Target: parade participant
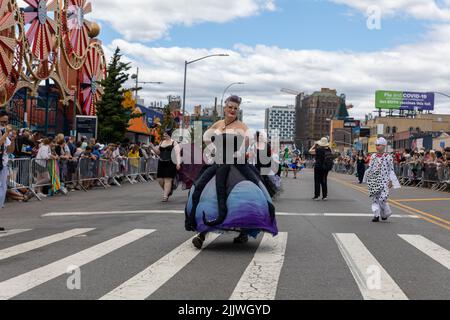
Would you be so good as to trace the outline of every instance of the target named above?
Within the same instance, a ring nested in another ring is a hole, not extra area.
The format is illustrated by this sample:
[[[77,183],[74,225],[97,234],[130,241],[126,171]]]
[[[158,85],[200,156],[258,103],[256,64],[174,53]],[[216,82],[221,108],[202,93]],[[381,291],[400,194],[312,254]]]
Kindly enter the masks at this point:
[[[269,232],[275,237],[278,233],[275,216],[275,209],[272,200],[255,167],[247,163],[245,156],[250,143],[247,126],[238,119],[239,109],[242,99],[236,96],[231,96],[226,101],[224,111],[225,119],[217,122],[204,134],[204,141],[208,146],[208,150],[214,150],[214,163],[205,166],[190,192],[185,211],[186,215],[186,230],[200,232],[193,240],[193,245],[200,250],[208,232],[225,232],[230,231],[239,232],[239,236],[234,239],[234,243],[239,244],[247,243],[250,236],[256,238],[260,232]]]
[[[297,179],[297,174],[300,169],[301,164],[300,162],[300,158],[299,156],[295,156],[295,157],[292,161],[292,167],[294,174],[294,179]]]
[[[280,180],[277,175],[279,168],[279,161],[277,156],[275,156],[271,149],[271,144],[267,140],[266,134],[258,131],[255,136],[255,142],[249,149],[249,160],[256,168],[261,177],[261,178],[271,197],[274,198],[280,190]]]
[[[366,160],[363,153],[361,152],[358,157],[357,160],[357,173],[359,184],[362,184],[363,182],[364,177],[366,169]]]
[[[324,137],[313,146],[309,151],[310,154],[315,155],[316,159],[314,169],[315,193],[313,200],[318,201],[322,190],[323,201],[327,201],[328,197],[328,186],[327,182],[329,173],[333,167],[333,156],[328,139]]]
[[[8,168],[9,154],[14,154],[17,134],[9,123],[9,115],[5,110],[1,110],[0,113],[0,209],[4,208],[4,203],[5,203],[8,184],[8,176],[9,170]],[[4,231],[4,227],[0,227],[0,231]]]
[[[396,188],[400,188],[400,184],[395,174],[394,170],[393,159],[391,155],[385,152],[385,149],[388,143],[385,138],[379,138],[376,142],[377,153],[371,157],[371,159],[369,167],[365,174],[364,181],[368,183],[369,195],[372,199],[372,209],[374,216],[373,222],[379,222],[381,217],[383,221],[387,220],[392,214],[391,208],[388,203],[389,193],[390,189],[394,186]]]
[[[173,192],[173,183],[178,171],[181,169],[181,162],[180,147],[178,143],[171,138],[172,134],[172,129],[168,128],[163,132],[162,141],[158,147],[155,147],[152,142],[149,145],[150,147],[159,157],[157,173],[157,178],[160,185],[163,190],[163,198],[162,202],[168,202],[169,198]],[[172,158],[173,150],[175,153],[175,159]]]

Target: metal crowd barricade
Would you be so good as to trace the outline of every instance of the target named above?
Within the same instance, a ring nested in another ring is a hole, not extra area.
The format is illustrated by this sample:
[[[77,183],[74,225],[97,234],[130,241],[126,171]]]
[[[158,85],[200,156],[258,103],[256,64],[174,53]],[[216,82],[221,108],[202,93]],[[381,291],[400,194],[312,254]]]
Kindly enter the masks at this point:
[[[127,165],[127,176],[131,179],[134,184],[139,173],[139,159],[137,158],[128,158]]]
[[[448,167],[441,163],[437,164],[436,165],[436,182],[432,185],[431,189],[438,191],[443,191],[447,189],[448,185]]]
[[[398,163],[395,163],[394,165],[394,169],[396,176],[400,178],[402,174],[402,165]]]
[[[31,175],[30,179],[31,183],[31,188],[38,199],[38,200],[42,200],[38,194],[42,192],[36,192],[37,188],[41,189],[44,187],[51,187],[51,193],[56,193],[62,190],[63,185],[61,184],[60,175],[59,164],[57,160],[49,159],[50,160],[42,159],[32,159],[31,164]]]
[[[60,170],[60,178],[61,182],[64,187],[73,186],[74,188],[79,185],[79,164],[78,159],[60,159],[58,162]]]
[[[146,162],[146,175],[149,179],[153,181],[156,177],[158,168],[158,164],[159,162],[157,158],[150,157]]]
[[[123,178],[127,180],[132,184],[142,182],[153,181],[157,172],[158,164],[158,159],[153,157],[148,159],[142,158],[132,158],[106,159],[92,160],[91,158],[69,159],[31,159],[27,158],[15,159],[10,159],[8,163],[9,172],[8,181],[8,189],[21,191],[24,190],[32,192],[40,202],[44,192],[43,188],[50,188],[49,194],[61,192],[67,195],[67,185],[74,188],[78,186],[85,191],[87,187],[92,185],[86,182],[97,182],[105,188],[110,187],[112,183],[121,186],[118,179]]]
[[[437,169],[436,164],[432,163],[423,163],[421,173],[422,171],[422,177],[421,181],[417,184],[417,187],[433,188],[436,183],[438,183],[437,173]]]
[[[21,158],[17,159],[13,159],[9,160],[8,165],[9,170],[8,185],[8,189],[13,190],[26,190],[31,191],[37,198],[37,195],[32,187],[32,182],[31,178],[32,176],[31,172],[32,170],[31,159],[27,158]]]
[[[125,179],[131,184],[135,183],[129,177],[128,159],[124,157],[119,157],[113,160],[113,164],[114,180],[120,179],[120,180]],[[120,186],[120,183],[117,184]]]
[[[152,180],[153,179],[150,179],[148,174],[147,173],[147,164],[149,159],[141,158],[140,157],[139,166],[139,178],[141,182],[148,182]]]
[[[128,158],[127,161],[127,177],[132,181],[129,181],[133,184],[139,182],[137,181],[141,181],[141,182],[145,180],[142,176],[141,174],[142,170],[143,172],[142,165],[143,162],[140,160],[144,160],[144,164],[145,164],[145,159],[139,158]]]
[[[401,166],[401,177],[400,181],[402,185],[407,186],[411,185],[414,181],[414,175],[411,169],[411,164],[407,163],[402,163]]]
[[[83,189],[86,190],[86,188],[94,186],[91,183],[96,181],[100,183],[105,189],[107,188],[102,179],[101,171],[100,160],[94,160],[90,158],[79,158],[79,164],[78,169],[79,177],[78,181],[80,182]]]
[[[112,175],[112,171],[111,160],[107,159],[99,159],[97,175],[99,179],[105,187],[110,187],[110,180],[113,176]]]
[[[440,187],[436,190],[441,191],[445,191],[449,189],[450,185],[450,170],[449,166],[442,165],[441,170],[437,172],[440,179]]]

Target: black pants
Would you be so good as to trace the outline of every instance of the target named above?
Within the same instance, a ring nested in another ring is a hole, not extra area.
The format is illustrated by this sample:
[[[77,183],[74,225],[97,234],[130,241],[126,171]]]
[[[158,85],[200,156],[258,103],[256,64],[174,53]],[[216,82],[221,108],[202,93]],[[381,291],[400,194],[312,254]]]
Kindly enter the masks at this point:
[[[320,197],[321,186],[322,188],[322,193],[324,199],[328,196],[328,192],[327,181],[329,171],[323,169],[319,167],[315,167],[314,170],[315,190],[315,196],[316,198]]]
[[[359,183],[362,184],[364,177],[366,169],[365,167],[359,167],[357,168]]]

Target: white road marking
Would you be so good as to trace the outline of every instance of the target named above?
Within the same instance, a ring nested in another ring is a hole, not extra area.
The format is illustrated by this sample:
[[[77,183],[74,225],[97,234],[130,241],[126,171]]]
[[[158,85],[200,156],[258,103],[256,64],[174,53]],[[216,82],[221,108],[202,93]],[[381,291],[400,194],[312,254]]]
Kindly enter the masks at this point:
[[[265,234],[257,251],[253,259],[242,276],[229,300],[275,300],[278,283],[284,260],[287,243],[288,233],[279,233],[277,237],[267,234]]]
[[[165,214],[165,213],[170,214],[184,214],[184,210],[142,210],[138,211],[109,211],[87,212],[58,212],[48,213],[41,216],[43,217],[47,217],[70,216],[78,216],[99,215],[109,215],[132,214],[156,214],[160,213]]]
[[[408,300],[408,298],[386,271],[355,234],[333,234],[340,251],[346,262],[359,288],[362,295],[365,300]]]
[[[403,239],[419,250],[424,253],[437,262],[441,264],[448,269],[450,269],[450,252],[444,248],[436,244],[424,237],[420,235],[398,235]]]
[[[42,284],[65,274],[69,266],[76,266],[81,267],[114,251],[122,247],[140,239],[157,230],[144,230],[136,229],[120,236],[104,242],[63,259],[42,267],[10,279],[0,283],[0,300],[5,300],[10,299]]]
[[[41,216],[43,217],[48,217],[71,216],[77,216],[114,215],[137,214],[184,214],[184,210],[140,210],[136,211],[109,211],[87,212],[58,212],[48,213]],[[373,217],[373,214],[359,213],[299,213],[277,212],[276,215],[279,216],[292,216],[309,217],[307,216],[316,217]],[[396,218],[400,218],[419,219],[419,217],[412,215],[408,215],[393,215],[390,217]]]
[[[192,238],[187,241],[141,272],[102,297],[100,300],[144,300],[149,297],[176,274],[196,257],[202,251],[195,248],[192,243]],[[209,233],[204,243],[203,248],[207,246],[217,238],[220,234]]]
[[[0,232],[0,238],[21,233],[30,231],[33,229],[18,229],[14,230],[9,230],[2,232]]]
[[[79,235],[86,233],[95,229],[91,228],[87,228],[83,229],[75,229],[65,232],[53,235],[43,238],[28,242],[17,245],[6,249],[0,250],[0,260],[6,259],[20,254],[40,248],[63,240]]]
[[[375,215],[371,214],[353,213],[325,213],[324,216],[327,217],[372,217]],[[393,215],[389,218],[399,218],[416,219],[420,219],[419,217],[414,215],[403,214],[401,215]]]

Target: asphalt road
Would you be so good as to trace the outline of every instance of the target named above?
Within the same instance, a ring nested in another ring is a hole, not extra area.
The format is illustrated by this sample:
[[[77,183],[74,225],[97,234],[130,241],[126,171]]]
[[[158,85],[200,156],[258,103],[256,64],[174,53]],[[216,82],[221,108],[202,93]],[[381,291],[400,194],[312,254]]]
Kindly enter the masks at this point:
[[[298,300],[309,299],[413,299],[450,299],[450,293],[450,208],[450,194],[411,188],[395,190],[392,195],[394,216],[389,221],[376,224],[371,222],[369,201],[364,188],[355,183],[356,177],[333,174],[330,180],[329,202],[312,202],[313,179],[311,171],[305,171],[298,180],[284,179],[284,192],[275,203],[280,234],[277,238],[261,236],[245,245],[233,245],[233,233],[207,238],[210,243],[200,251],[194,249],[190,243],[193,233],[185,232],[183,211],[187,193],[178,191],[169,203],[161,203],[159,186],[155,183],[128,185],[72,194],[23,204],[11,203],[0,213],[0,225],[8,229],[8,233],[0,233],[0,299],[153,299],[157,300],[264,299]],[[79,268],[71,272],[70,266]]]

